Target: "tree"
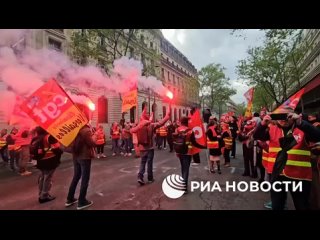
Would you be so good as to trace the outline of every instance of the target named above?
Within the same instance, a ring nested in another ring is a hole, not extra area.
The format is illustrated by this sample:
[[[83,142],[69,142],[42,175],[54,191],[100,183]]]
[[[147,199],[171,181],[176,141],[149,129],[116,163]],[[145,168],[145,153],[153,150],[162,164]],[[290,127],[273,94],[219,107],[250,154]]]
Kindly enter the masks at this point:
[[[253,111],[258,112],[262,107],[266,107],[269,110],[273,109],[272,108],[273,101],[271,97],[269,95],[265,94],[265,90],[264,89],[261,85],[256,85],[255,88],[253,100]]]
[[[199,73],[200,91],[200,99],[203,104],[207,104],[211,109],[215,109],[215,105],[218,106],[219,117],[220,117],[222,108],[221,109],[222,104],[226,103],[232,95],[236,94],[236,90],[230,88],[229,79],[225,77],[225,73],[222,71],[226,70],[219,64],[210,64],[201,69]]]
[[[82,29],[79,31],[74,31],[71,40],[72,53],[75,58],[78,59],[80,63],[86,63],[88,57],[98,60],[99,64],[105,66],[113,63],[114,60],[121,57],[126,55],[128,53],[130,45],[133,41],[136,41],[136,37],[137,29]]]
[[[244,115],[246,110],[246,106],[245,102],[243,102],[239,104],[236,104],[236,109],[237,107],[236,114],[237,115],[242,115],[242,116]]]
[[[262,94],[259,100],[268,105],[271,99],[278,106],[284,102],[288,98],[290,94],[302,87],[301,81],[305,67],[301,63],[305,52],[309,50],[310,44],[308,41],[302,38],[302,29],[265,29],[265,40],[263,46],[259,47],[251,48],[248,51],[249,56],[245,60],[241,60],[237,68],[239,76],[245,79],[249,85],[257,86],[261,90],[259,94]],[[255,98],[257,98],[257,94],[255,94]]]

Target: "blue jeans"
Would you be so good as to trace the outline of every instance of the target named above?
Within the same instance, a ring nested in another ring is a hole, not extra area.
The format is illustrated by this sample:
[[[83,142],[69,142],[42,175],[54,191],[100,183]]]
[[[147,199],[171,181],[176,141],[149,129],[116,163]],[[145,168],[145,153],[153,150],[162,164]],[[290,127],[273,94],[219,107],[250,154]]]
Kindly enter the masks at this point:
[[[125,146],[124,144],[125,149],[125,153],[130,153],[131,151],[130,144],[129,140],[130,142],[130,139],[123,139]]]
[[[0,149],[0,154],[4,162],[8,163],[9,160],[8,155],[8,148],[7,147],[3,147],[5,148]]]
[[[187,189],[188,183],[189,172],[192,156],[190,155],[184,155],[181,154],[180,153],[179,158],[181,165],[181,171],[182,177],[184,180],[186,185],[186,189]]]
[[[143,178],[145,171],[145,166],[147,162],[147,166],[148,180],[153,180],[153,163],[154,153],[154,149],[152,149],[145,151],[141,151],[141,162],[139,171],[138,176],[138,178],[144,179]]]
[[[74,169],[74,175],[71,183],[70,186],[67,198],[67,200],[72,201],[74,198],[75,191],[80,178],[82,178],[81,182],[79,198],[79,204],[83,204],[86,202],[86,198],[87,190],[89,184],[91,167],[91,159],[73,159]]]
[[[119,143],[119,139],[112,139],[112,145],[113,153],[120,153],[120,151],[119,146],[120,148]]]

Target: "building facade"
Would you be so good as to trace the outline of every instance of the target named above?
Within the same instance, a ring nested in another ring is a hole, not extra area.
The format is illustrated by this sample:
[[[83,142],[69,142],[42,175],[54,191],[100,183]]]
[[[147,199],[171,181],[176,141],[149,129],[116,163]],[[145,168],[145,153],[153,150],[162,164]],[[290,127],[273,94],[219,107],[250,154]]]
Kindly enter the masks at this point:
[[[134,36],[129,42],[123,37],[119,42],[116,50],[124,55],[141,61],[143,65],[143,75],[148,76],[152,75],[163,81],[163,84],[171,90],[177,98],[175,98],[172,108],[172,116],[173,120],[188,114],[188,110],[190,106],[198,103],[199,82],[196,79],[197,71],[189,61],[165,39],[159,29],[135,29]],[[169,106],[157,93],[149,89],[139,89],[138,94],[138,109],[135,107],[124,113],[121,112],[122,101],[120,94],[109,92],[105,89],[95,89],[69,85],[68,86],[62,85],[67,90],[75,93],[86,92],[96,105],[96,109],[92,121],[92,125],[101,124],[108,130],[113,122],[118,122],[121,118],[134,123],[140,115],[142,110],[142,103],[147,101],[150,111],[154,110],[155,119],[163,118]],[[73,43],[75,34],[83,35],[87,31],[84,29],[46,29],[44,30],[32,30],[16,46],[17,49],[23,49],[29,47],[37,49],[44,48],[54,49],[67,55],[72,59],[80,64],[93,64],[104,69],[108,72],[112,67],[110,56],[108,54],[110,47],[103,36],[99,36],[94,38],[91,43],[98,44],[98,55],[95,57],[86,57],[85,61],[76,57],[74,53]],[[7,125],[7,121],[0,112],[0,123],[3,127]],[[0,91],[6,89],[5,84],[0,81]],[[163,76],[164,71],[169,72],[168,78]],[[166,45],[168,46],[168,51],[164,50]],[[124,31],[128,34],[130,30],[128,29]],[[110,131],[106,131],[107,135]]]
[[[164,86],[166,87],[173,93],[174,97],[173,103],[171,107],[172,113],[172,120],[177,120],[183,116],[187,116],[192,106],[199,106],[199,92],[200,84],[197,79],[197,70],[187,58],[167,40],[163,37],[161,40],[161,76],[160,78]],[[165,114],[169,107],[169,103],[164,103],[162,107],[163,115]]]
[[[300,62],[300,66],[303,70],[301,80],[300,78],[301,87],[305,87],[305,92],[302,98],[302,103],[304,108],[303,111],[307,113],[311,113],[320,112],[320,99],[319,95],[320,87],[320,29],[304,29],[302,35],[303,40],[307,41],[310,45],[309,49],[304,55]],[[295,85],[292,89],[290,96],[299,90],[299,86]],[[300,103],[297,107],[297,111],[302,111],[302,107]]]

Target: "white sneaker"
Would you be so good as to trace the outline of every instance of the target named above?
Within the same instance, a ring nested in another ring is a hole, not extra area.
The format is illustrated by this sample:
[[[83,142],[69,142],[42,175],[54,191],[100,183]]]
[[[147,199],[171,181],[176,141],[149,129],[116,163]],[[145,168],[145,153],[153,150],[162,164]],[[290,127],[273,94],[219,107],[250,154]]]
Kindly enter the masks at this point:
[[[128,156],[131,156],[133,154],[129,153],[128,152]]]
[[[106,158],[106,155],[102,154],[101,157]]]
[[[122,152],[119,154],[124,155],[124,153]]]
[[[124,156],[125,158],[127,155],[127,153],[125,153]]]
[[[192,166],[198,166],[200,164],[198,163],[191,163]]]
[[[98,160],[100,157],[99,153],[97,156]]]
[[[168,148],[165,147],[162,149],[166,150]]]
[[[115,156],[117,154],[113,153],[112,156]]]

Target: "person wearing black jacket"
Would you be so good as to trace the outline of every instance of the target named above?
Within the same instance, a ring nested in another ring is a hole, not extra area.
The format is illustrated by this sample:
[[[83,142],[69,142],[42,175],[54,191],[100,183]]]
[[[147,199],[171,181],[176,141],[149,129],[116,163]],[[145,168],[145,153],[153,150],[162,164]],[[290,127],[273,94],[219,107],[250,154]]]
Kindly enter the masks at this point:
[[[167,139],[170,150],[170,152],[173,152],[173,138],[172,134],[174,133],[176,128],[175,127],[171,121],[169,120],[167,124]]]
[[[185,193],[189,192],[188,191],[188,182],[189,172],[191,161],[192,156],[188,150],[188,153],[186,154],[178,154],[177,152],[177,155],[180,161],[181,165],[181,169],[182,177],[184,180],[186,188],[184,189],[186,190]],[[187,132],[187,140],[191,146],[192,148],[193,146],[201,149],[205,149],[206,147],[199,144],[196,141],[194,133],[190,128]],[[180,121],[181,125],[181,126],[176,129],[176,133],[178,133],[181,131],[186,131],[188,128],[188,123],[189,117],[182,117]]]
[[[300,151],[304,153],[306,151],[295,149],[289,153],[290,149],[292,149],[292,141],[289,143],[291,147],[287,152],[287,158],[289,154],[294,155],[296,159],[286,159],[280,158],[283,154],[283,148],[287,148],[287,144],[285,144],[285,140],[289,138],[291,134],[297,146],[298,142],[300,145],[305,143],[305,137],[315,142],[320,141],[320,130],[310,124],[302,119],[302,115],[300,115],[293,113],[293,109],[283,109],[283,113],[287,113],[287,120],[278,120],[276,126],[269,130],[268,125],[271,120],[269,115],[265,116],[262,122],[258,126],[254,134],[254,139],[265,140],[270,140],[269,153],[270,154],[271,147],[270,146],[272,142],[282,146],[277,154],[272,171],[272,182],[277,181],[285,181],[293,183],[302,183],[302,192],[297,191],[293,192],[291,188],[289,188],[296,210],[302,210],[309,209],[309,201],[311,181],[312,176],[310,158],[309,162],[305,160],[301,162],[297,161],[297,155],[304,159],[306,158],[303,154],[299,154]],[[277,192],[271,189],[272,210],[284,210],[287,194],[283,186],[280,192]],[[284,136],[280,138],[275,135],[278,130],[276,129],[280,129]],[[302,139],[300,134],[294,134],[297,132],[296,128],[304,133],[306,135]],[[277,168],[282,163],[284,163],[284,168]],[[299,166],[303,162],[303,166]],[[291,169],[297,169],[294,171]]]
[[[232,146],[231,157],[235,158],[236,152],[236,143],[237,133],[239,129],[238,128],[237,122],[237,118],[233,116],[231,119],[231,122],[229,124],[229,128],[231,132],[232,136],[233,143]]]

